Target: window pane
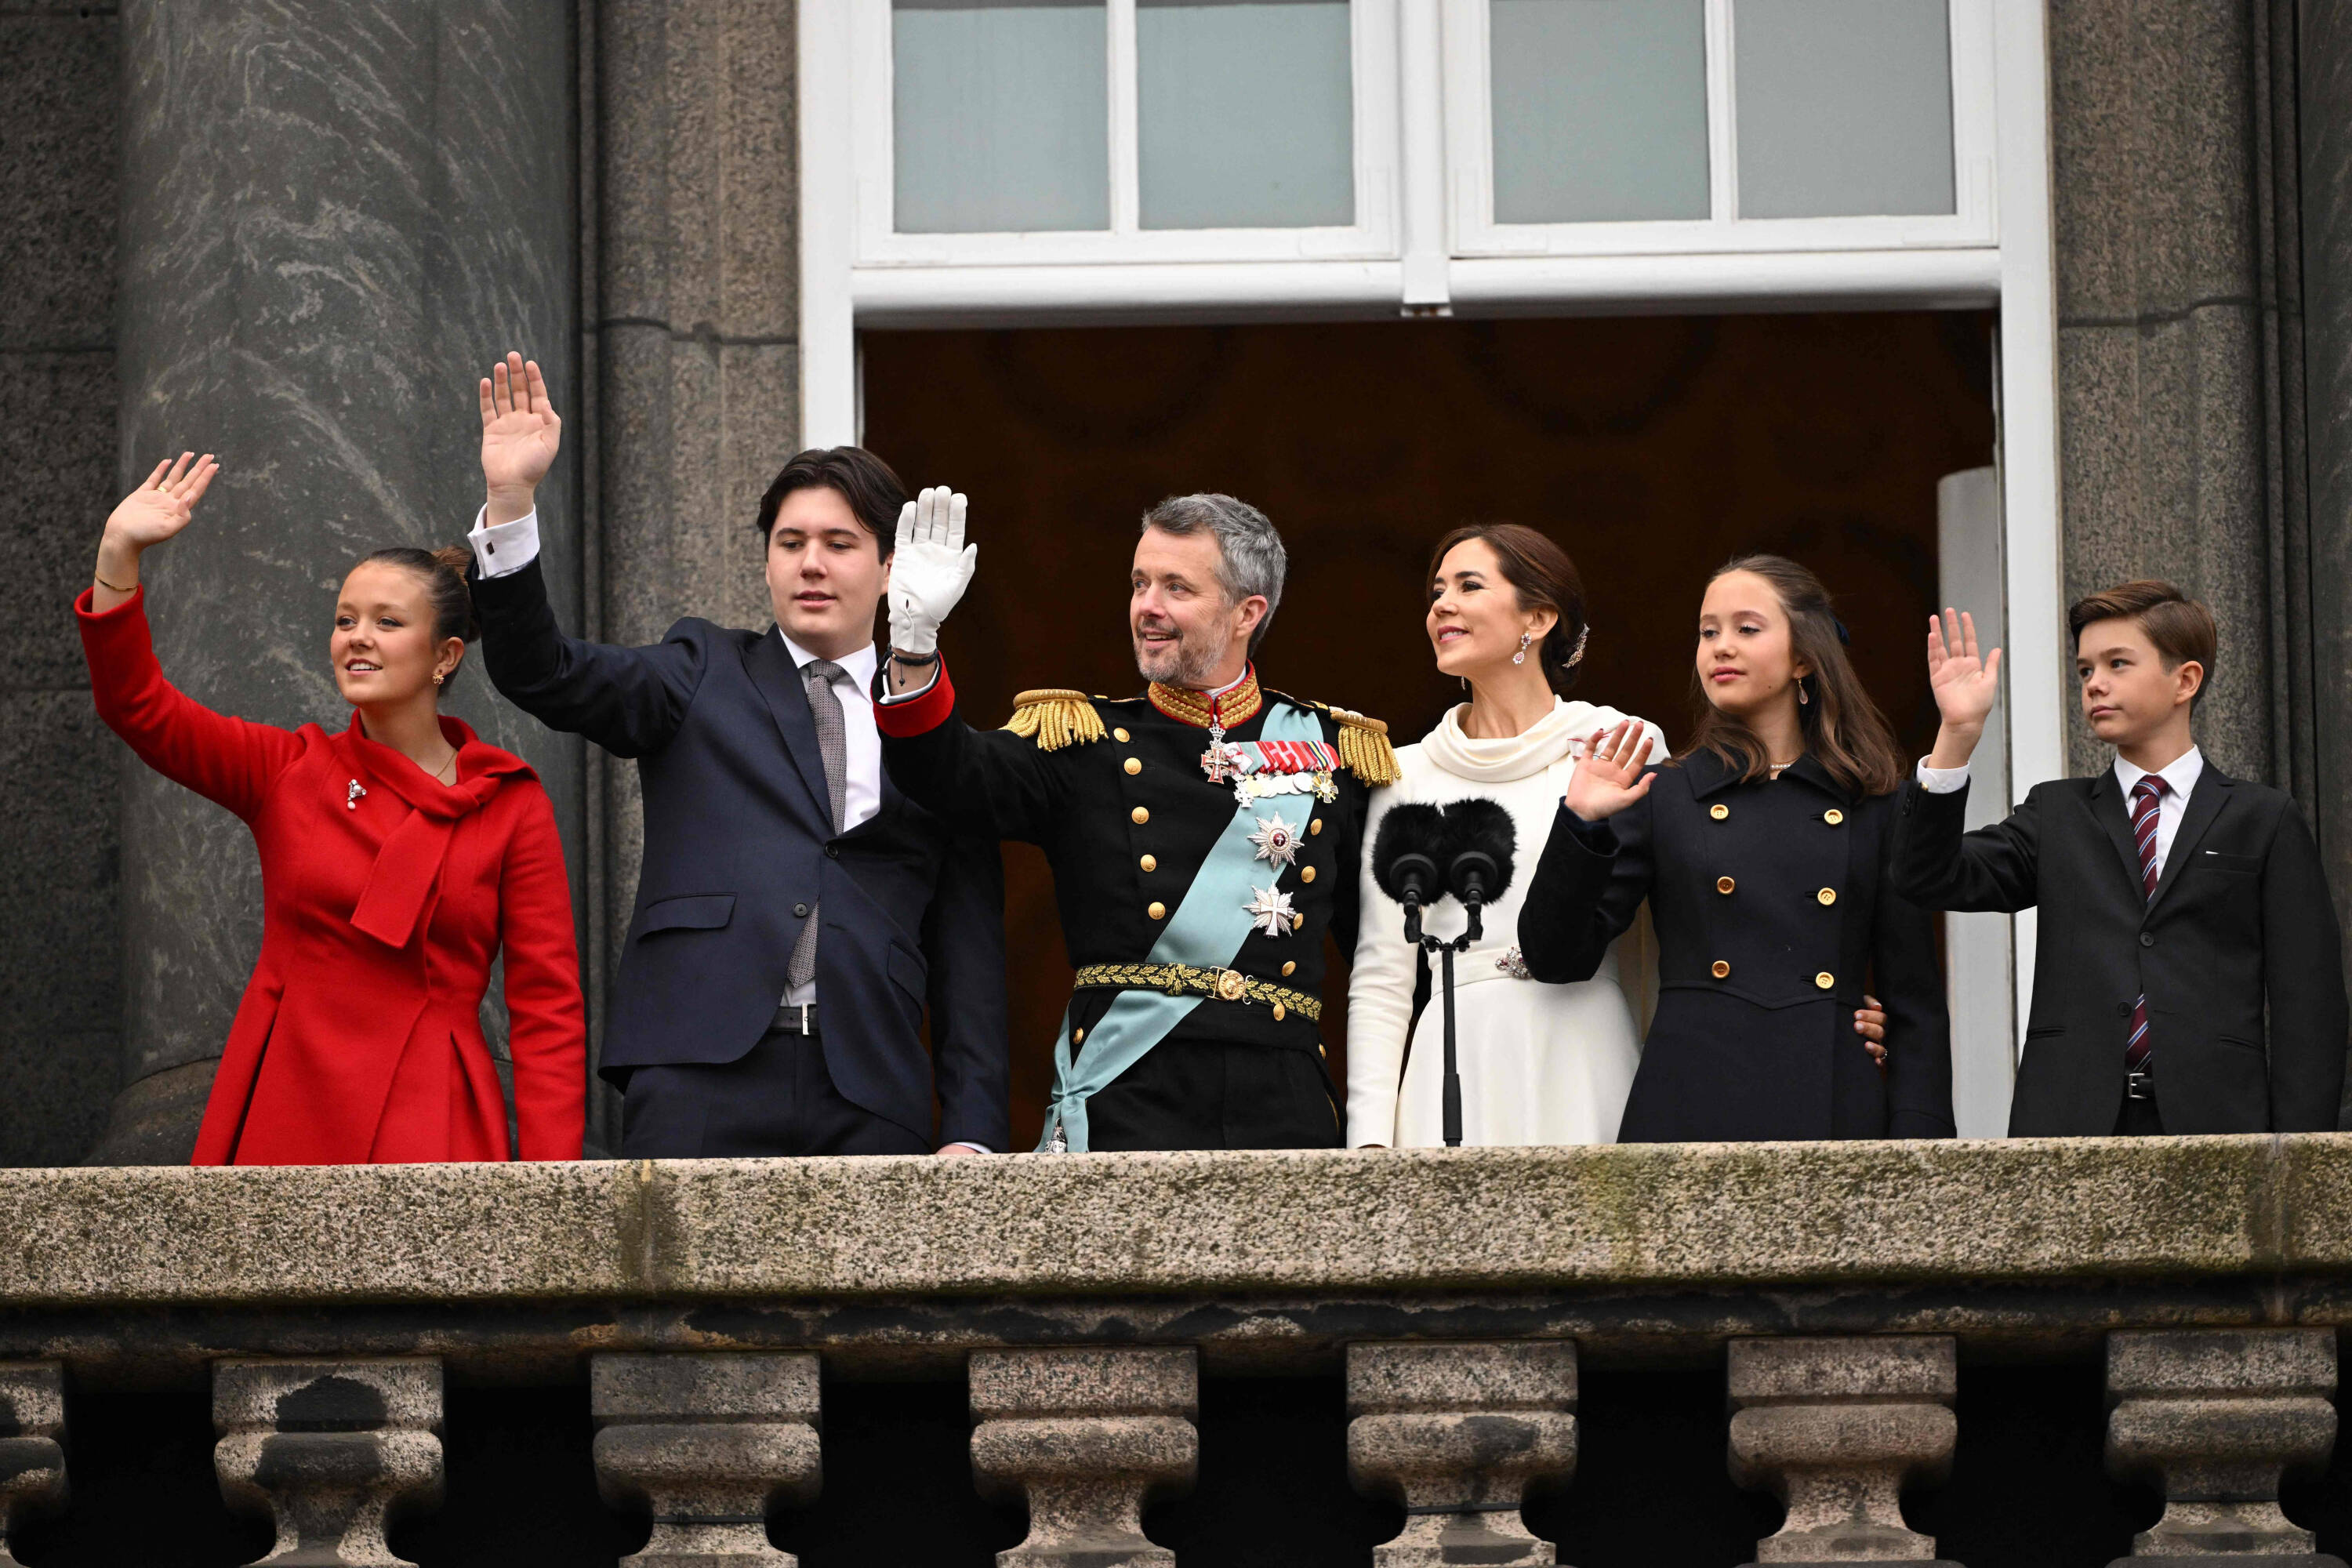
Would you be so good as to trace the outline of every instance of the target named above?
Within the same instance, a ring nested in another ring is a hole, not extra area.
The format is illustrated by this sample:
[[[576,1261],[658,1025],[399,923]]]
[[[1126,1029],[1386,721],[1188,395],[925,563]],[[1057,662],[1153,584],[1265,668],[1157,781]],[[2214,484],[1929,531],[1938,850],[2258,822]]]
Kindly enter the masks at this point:
[[[1706,217],[1709,212],[1703,0],[1492,0],[1490,16],[1495,219],[1498,224]]]
[[[1102,0],[893,0],[895,168],[895,228],[905,233],[1105,229],[1108,226],[1107,13]]]
[[[1349,0],[1138,0],[1140,223],[1146,228],[1342,226],[1354,223],[1351,54]]]
[[[1946,0],[1734,0],[1739,215],[1744,217],[1949,214],[1956,210],[1948,26]]]

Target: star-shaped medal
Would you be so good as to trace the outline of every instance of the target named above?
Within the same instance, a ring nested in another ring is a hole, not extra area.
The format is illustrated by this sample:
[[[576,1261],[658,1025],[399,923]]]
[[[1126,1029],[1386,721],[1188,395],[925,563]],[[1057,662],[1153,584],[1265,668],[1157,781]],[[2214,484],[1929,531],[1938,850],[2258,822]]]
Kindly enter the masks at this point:
[[[1248,837],[1255,848],[1255,858],[1269,862],[1278,870],[1288,866],[1295,857],[1298,847],[1297,830],[1277,813],[1271,816],[1257,818],[1257,830]]]
[[[1251,914],[1255,927],[1269,936],[1286,935],[1294,929],[1290,893],[1273,888],[1260,889],[1253,888],[1254,899],[1244,907]]]

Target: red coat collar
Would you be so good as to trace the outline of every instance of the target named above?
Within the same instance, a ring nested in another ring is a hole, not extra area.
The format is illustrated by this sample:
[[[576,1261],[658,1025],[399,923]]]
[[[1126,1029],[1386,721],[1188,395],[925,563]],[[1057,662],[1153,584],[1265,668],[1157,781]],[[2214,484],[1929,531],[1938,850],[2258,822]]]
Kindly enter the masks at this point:
[[[457,785],[445,786],[396,751],[366,738],[356,711],[349,728],[335,740],[339,752],[355,768],[347,805],[355,807],[368,787],[383,787],[411,808],[383,842],[351,920],[355,928],[397,949],[412,939],[458,820],[483,806],[510,778],[537,776],[520,759],[484,742],[460,720],[441,716],[442,733],[457,750]]]

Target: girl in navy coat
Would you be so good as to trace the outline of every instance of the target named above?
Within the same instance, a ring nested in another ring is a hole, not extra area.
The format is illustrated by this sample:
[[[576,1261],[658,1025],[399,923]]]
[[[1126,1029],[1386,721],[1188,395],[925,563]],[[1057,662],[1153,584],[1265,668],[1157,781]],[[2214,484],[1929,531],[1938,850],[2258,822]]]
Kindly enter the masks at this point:
[[[1659,940],[1660,1000],[1619,1132],[1622,1142],[1952,1136],[1948,1022],[1931,916],[1893,892],[1885,870],[1893,801],[1903,771],[1887,725],[1853,672],[1826,591],[1807,569],[1778,556],[1756,555],[1731,562],[1710,581],[1698,620],[1694,672],[1699,719],[1689,746],[1664,764],[1643,768],[1638,725],[1594,735],[1591,756],[1574,773],[1519,918],[1522,953],[1535,979],[1556,984],[1587,979],[1647,898]],[[1875,1062],[1853,1023],[1868,988],[1885,999],[1885,1062]]]

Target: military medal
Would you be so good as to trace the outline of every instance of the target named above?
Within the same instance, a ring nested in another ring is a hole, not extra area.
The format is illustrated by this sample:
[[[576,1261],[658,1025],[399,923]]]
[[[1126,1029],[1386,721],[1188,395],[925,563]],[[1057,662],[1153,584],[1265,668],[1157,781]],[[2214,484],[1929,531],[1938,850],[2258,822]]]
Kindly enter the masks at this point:
[[[1273,888],[1261,889],[1253,888],[1254,899],[1243,907],[1252,915],[1254,927],[1270,937],[1288,934],[1295,927],[1290,893]]]
[[[1237,776],[1244,763],[1244,756],[1240,746],[1221,742],[1221,730],[1213,727],[1211,743],[1200,759],[1204,774],[1210,783],[1222,784],[1230,777]]]
[[[1277,811],[1272,817],[1257,817],[1257,831],[1249,835],[1250,841],[1255,847],[1255,858],[1271,863],[1278,871],[1291,863],[1298,848],[1297,830],[1284,819]]]

